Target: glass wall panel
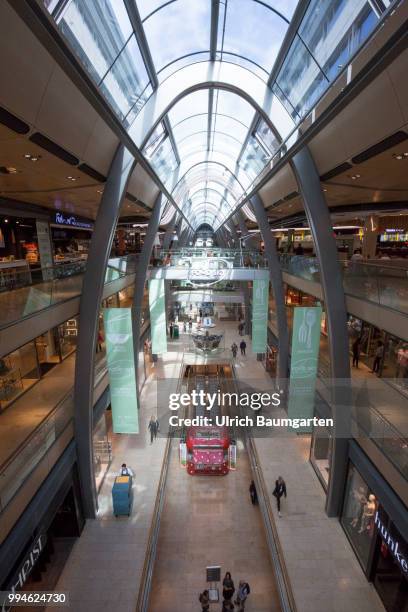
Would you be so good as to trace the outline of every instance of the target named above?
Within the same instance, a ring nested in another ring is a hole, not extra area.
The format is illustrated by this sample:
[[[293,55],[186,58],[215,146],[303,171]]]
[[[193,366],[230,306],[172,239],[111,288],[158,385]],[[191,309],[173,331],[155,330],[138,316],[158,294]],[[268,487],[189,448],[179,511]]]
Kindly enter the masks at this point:
[[[348,475],[341,519],[341,523],[364,569],[367,567],[374,534],[374,519],[378,504],[376,497],[372,492],[354,465],[350,462]]]
[[[147,19],[144,23],[145,32],[155,66],[158,71],[171,62],[185,55],[198,51],[209,51],[211,18],[211,0],[192,1],[188,0],[178,0],[167,5]]]
[[[97,492],[99,491],[112,460],[110,434],[110,429],[108,421],[108,413],[104,412],[94,428],[93,433],[93,448],[94,468]]]
[[[62,359],[67,356],[73,352],[76,348],[77,344],[78,328],[78,317],[75,317],[58,326],[59,343],[61,355]]]
[[[59,17],[57,22],[60,30],[68,40],[81,61],[91,75],[97,82],[101,80],[123,48],[133,31],[124,4],[122,0],[101,0],[96,3],[92,3],[87,0],[71,0]]]
[[[38,366],[34,341],[31,341],[8,355],[0,359],[0,409],[5,408],[20,395],[38,381],[40,377]]]
[[[226,10],[225,29],[223,36],[218,40],[217,49],[221,51],[231,52],[248,58],[263,68],[269,73],[275,61],[289,24],[281,17],[263,5],[252,0],[229,0]],[[263,41],[259,44],[255,41]]]
[[[323,71],[329,79],[333,80],[348,62],[350,58],[366,39],[376,25],[378,18],[372,9],[369,2],[365,0],[312,0],[299,29],[299,34]]]
[[[135,37],[133,35],[100,85],[102,91],[112,107],[121,118],[124,118],[134,106],[139,110],[148,96],[148,92],[144,92],[149,82],[145,66]]]

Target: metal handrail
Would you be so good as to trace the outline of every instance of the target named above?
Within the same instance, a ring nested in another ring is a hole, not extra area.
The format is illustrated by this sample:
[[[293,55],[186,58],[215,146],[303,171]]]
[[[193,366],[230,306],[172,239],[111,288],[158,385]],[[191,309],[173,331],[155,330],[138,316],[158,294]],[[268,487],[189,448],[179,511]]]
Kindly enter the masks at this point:
[[[173,429],[170,429],[167,439],[155,502],[152,519],[149,530],[147,549],[144,562],[136,607],[136,612],[147,612],[148,609],[155,561],[160,528],[161,516],[164,504],[166,483],[170,458],[170,451],[174,433]],[[180,366],[180,372],[177,384],[177,390],[180,391],[183,372],[184,359],[182,359]]]
[[[290,578],[288,573],[273,514],[262,469],[260,465],[258,454],[251,435],[249,433],[248,429],[245,429],[244,436],[249,459],[255,483],[260,508],[267,537],[269,550],[271,556],[272,564],[274,568],[282,612],[297,612],[297,608],[294,597]],[[233,372],[232,382],[235,391],[239,390],[235,373],[235,366],[231,364],[232,374]]]

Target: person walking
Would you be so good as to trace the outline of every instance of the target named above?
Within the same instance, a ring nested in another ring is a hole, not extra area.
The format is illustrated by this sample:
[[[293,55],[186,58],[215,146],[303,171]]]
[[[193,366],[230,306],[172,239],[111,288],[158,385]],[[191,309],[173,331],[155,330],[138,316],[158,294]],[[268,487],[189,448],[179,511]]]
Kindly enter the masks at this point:
[[[199,602],[201,603],[202,611],[203,612],[208,612],[210,608],[209,598],[209,594],[208,590],[204,590],[199,596]]]
[[[246,343],[243,339],[240,344],[240,349],[242,357],[243,356],[245,356],[246,352]]]
[[[248,583],[242,580],[239,583],[239,587],[237,593],[237,597],[235,601],[235,604],[240,606],[239,609],[240,612],[244,611],[245,607],[245,603],[250,592],[250,588]]]
[[[155,425],[154,430],[154,439],[156,439],[159,431],[159,421],[156,415],[154,422]]]
[[[228,601],[232,600],[235,590],[234,582],[233,581],[230,572],[226,572],[223,582],[223,599]]]
[[[192,320],[193,319],[189,318],[188,325],[188,329],[191,334],[192,328]]]
[[[375,354],[372,371],[370,372],[379,374],[380,367],[381,363],[384,353],[384,346],[382,341],[378,341],[377,348],[375,352]]]
[[[238,347],[236,343],[234,341],[233,344],[231,346],[231,350],[233,358],[235,359],[237,355]]]
[[[360,352],[360,347],[361,337],[357,337],[354,341],[352,345],[352,353],[353,355],[352,366],[358,368]]]
[[[156,425],[156,421],[152,415],[149,422],[148,427],[149,432],[150,430],[150,436],[151,444],[152,444],[156,436],[155,433]]]
[[[280,518],[281,516],[281,511],[280,513],[281,505],[281,497],[284,495],[286,499],[287,493],[286,484],[282,477],[280,476],[279,476],[275,483],[275,488],[272,494],[276,497],[277,503],[278,514]]]
[[[174,328],[172,321],[169,326],[169,332],[171,340],[173,338]]]
[[[254,482],[252,479],[249,489],[249,491],[251,499],[252,505],[256,505],[258,501],[256,487]]]

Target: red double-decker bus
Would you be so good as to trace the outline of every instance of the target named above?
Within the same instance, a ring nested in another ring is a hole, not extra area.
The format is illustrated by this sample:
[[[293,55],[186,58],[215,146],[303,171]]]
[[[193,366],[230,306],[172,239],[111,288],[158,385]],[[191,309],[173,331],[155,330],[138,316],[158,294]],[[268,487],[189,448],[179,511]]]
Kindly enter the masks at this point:
[[[230,438],[226,427],[210,426],[196,427],[190,427],[187,432],[186,442],[187,450],[187,470],[189,474],[218,475],[224,475],[228,473],[229,469],[229,452]]]
[[[187,427],[186,437],[187,457],[187,470],[190,475],[226,475],[229,471],[229,457],[230,435],[227,427],[214,425],[204,425]],[[225,375],[223,367],[212,365],[198,366],[192,366],[189,377],[190,388],[194,387],[198,392],[202,389],[209,393],[215,393],[219,390],[221,376]],[[223,407],[219,405],[212,406],[211,411],[207,411],[206,403],[190,407],[188,411],[190,418],[210,416],[215,422],[215,417],[223,414]]]

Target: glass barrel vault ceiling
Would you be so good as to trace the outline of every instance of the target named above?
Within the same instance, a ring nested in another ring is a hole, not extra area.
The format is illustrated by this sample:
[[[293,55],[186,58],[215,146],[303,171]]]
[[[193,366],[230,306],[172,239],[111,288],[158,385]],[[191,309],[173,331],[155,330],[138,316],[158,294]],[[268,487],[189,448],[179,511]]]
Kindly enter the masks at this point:
[[[57,26],[126,129],[136,121],[140,110],[160,84],[187,65],[214,60],[241,66],[243,90],[250,71],[272,90],[294,130],[300,121],[312,108],[372,32],[391,3],[366,0],[310,0],[296,29],[285,44],[288,51],[276,71],[274,66],[299,0],[172,0],[165,2],[158,0],[42,0]],[[142,151],[168,189],[173,189],[174,198],[194,227],[206,222],[217,229],[233,211],[237,202],[277,152],[282,144],[280,138],[247,101],[230,91],[215,89],[194,91],[181,99],[155,128]],[[243,207],[244,213],[252,217],[249,207]],[[217,36],[211,36],[212,26]]]

